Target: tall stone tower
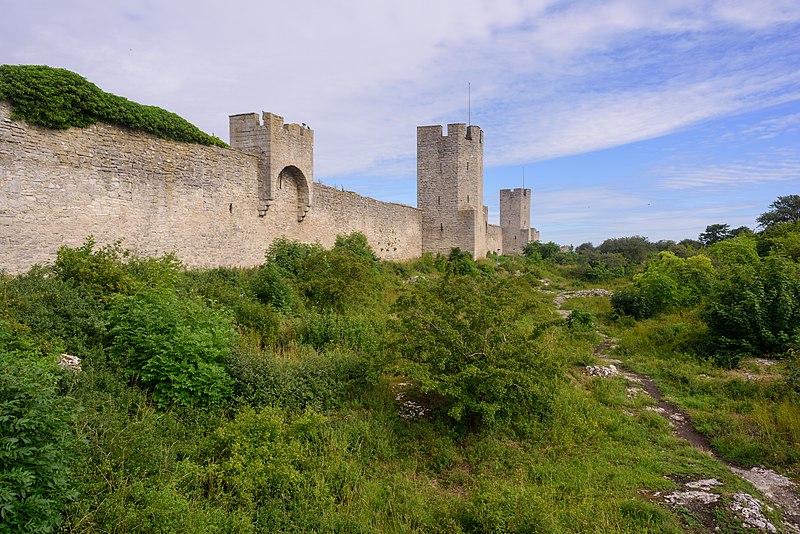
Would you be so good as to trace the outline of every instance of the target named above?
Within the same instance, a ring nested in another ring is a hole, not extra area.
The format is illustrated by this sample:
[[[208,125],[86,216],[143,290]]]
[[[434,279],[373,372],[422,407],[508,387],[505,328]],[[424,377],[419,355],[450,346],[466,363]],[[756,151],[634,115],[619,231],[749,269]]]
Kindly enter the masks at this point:
[[[303,125],[295,124],[285,124],[282,117],[264,111],[262,124],[257,113],[233,115],[229,117],[231,147],[259,156],[259,215],[264,216],[282,190],[291,190],[294,197],[296,190],[297,220],[302,221],[312,205],[313,163],[313,130]]]
[[[531,188],[516,188],[514,189],[500,189],[500,221],[503,253],[509,255],[521,254],[525,245],[531,240],[530,216],[531,196]]]
[[[442,125],[417,127],[417,206],[422,212],[422,251],[447,254],[454,246],[470,252],[474,258],[483,258],[486,254],[487,211],[483,204],[483,131],[477,126],[470,126],[462,123],[447,125],[447,135],[443,135]]]

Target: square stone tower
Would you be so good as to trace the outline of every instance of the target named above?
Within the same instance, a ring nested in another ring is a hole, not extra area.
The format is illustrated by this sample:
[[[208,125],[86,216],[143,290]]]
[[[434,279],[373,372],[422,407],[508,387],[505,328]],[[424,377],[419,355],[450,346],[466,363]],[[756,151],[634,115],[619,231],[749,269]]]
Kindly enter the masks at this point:
[[[274,202],[277,192],[282,186],[284,180],[290,180],[297,191],[297,221],[302,221],[312,205],[313,183],[313,154],[314,132],[305,125],[293,124],[284,124],[283,117],[264,111],[263,125],[257,112],[229,116],[230,141],[231,147],[259,156],[259,215],[264,216]]]
[[[503,253],[509,255],[521,254],[525,245],[531,240],[530,216],[531,198],[531,188],[516,188],[514,189],[500,189],[500,221]]]
[[[442,125],[417,127],[417,206],[422,212],[422,251],[447,254],[454,247],[470,252],[474,258],[483,258],[486,254],[486,233],[487,229],[486,210],[483,204],[483,131],[477,126],[471,126],[462,123],[447,125],[447,135],[443,135]]]

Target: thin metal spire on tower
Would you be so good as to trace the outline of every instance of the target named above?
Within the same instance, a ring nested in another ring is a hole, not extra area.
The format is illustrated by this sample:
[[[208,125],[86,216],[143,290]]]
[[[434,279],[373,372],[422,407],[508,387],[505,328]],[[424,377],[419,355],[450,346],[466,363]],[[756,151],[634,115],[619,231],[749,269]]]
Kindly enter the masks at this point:
[[[471,126],[471,82],[468,82],[468,126]]]

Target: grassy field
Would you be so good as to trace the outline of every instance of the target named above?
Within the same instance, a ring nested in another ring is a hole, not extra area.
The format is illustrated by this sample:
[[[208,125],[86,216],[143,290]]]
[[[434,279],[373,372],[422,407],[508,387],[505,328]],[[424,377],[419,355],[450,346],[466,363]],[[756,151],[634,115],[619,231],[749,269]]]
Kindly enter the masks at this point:
[[[172,258],[139,258],[114,247],[63,249],[56,263],[17,277],[0,277],[0,351],[4,397],[0,416],[17,418],[14,433],[4,429],[0,502],[6,525],[77,532],[662,532],[741,530],[741,520],[730,508],[734,493],[755,491],[715,459],[674,436],[671,425],[654,411],[651,397],[632,394],[624,377],[592,378],[585,373],[602,333],[620,339],[616,354],[630,369],[653,376],[667,398],[686,409],[723,458],[745,465],[766,465],[797,478],[798,402],[787,390],[785,361],[769,366],[748,359],[736,370],[723,370],[690,349],[706,328],[696,312],[670,313],[639,321],[615,314],[607,297],[570,298],[562,307],[581,310],[594,325],[561,319],[539,280],[553,280],[546,290],[587,287],[547,262],[502,258],[476,263],[464,256],[426,257],[412,264],[379,263],[352,235],[329,251],[286,241],[273,248],[261,268],[186,271]],[[717,478],[717,503],[701,508],[668,504],[664,497],[690,481]],[[58,371],[58,353],[80,355],[82,372]],[[24,416],[33,404],[43,407],[36,422]],[[767,516],[779,526],[777,510]]]

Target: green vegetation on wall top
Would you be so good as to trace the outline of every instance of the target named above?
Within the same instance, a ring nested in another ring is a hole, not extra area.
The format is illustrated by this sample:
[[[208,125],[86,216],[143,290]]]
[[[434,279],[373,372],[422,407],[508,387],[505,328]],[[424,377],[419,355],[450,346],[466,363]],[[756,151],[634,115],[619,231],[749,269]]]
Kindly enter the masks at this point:
[[[36,65],[0,65],[0,100],[9,100],[14,108],[12,118],[26,120],[31,123],[55,129],[64,129],[72,127],[87,127],[98,122],[102,122],[144,131],[165,139],[225,147],[225,143],[216,137],[208,135],[184,119],[159,107],[142,105],[103,91],[79,75],[68,70]]]

